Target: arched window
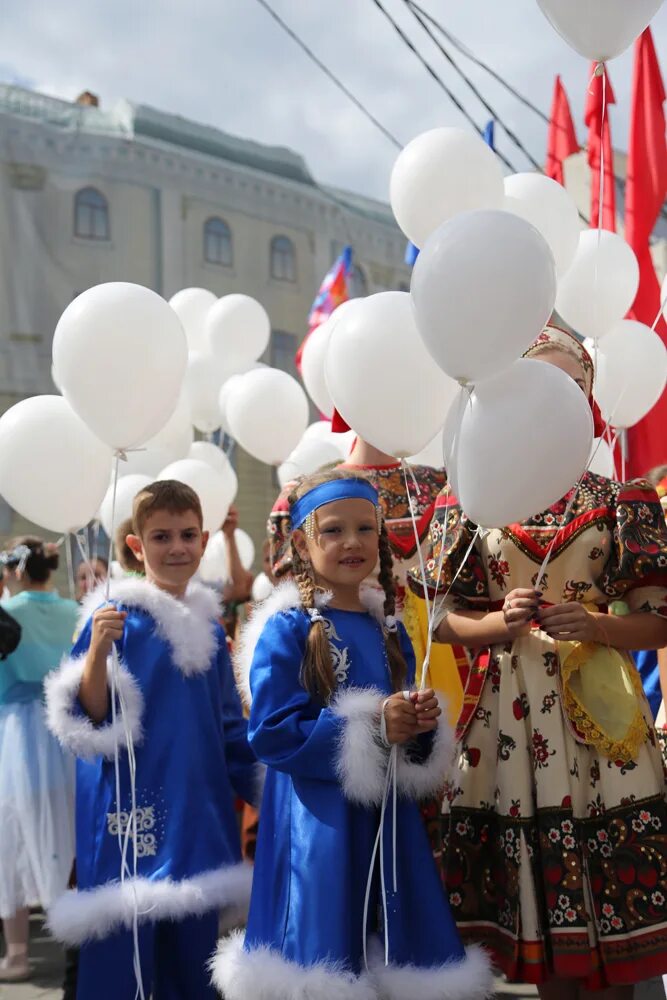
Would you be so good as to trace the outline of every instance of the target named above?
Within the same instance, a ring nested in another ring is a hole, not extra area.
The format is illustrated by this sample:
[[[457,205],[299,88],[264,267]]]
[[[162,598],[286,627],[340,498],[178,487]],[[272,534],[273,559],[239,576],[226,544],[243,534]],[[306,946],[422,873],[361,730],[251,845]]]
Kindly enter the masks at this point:
[[[296,256],[294,246],[290,238],[281,235],[272,238],[270,246],[270,273],[272,278],[282,281],[296,282]]]
[[[218,217],[211,217],[204,223],[204,258],[206,262],[230,268],[233,264],[233,254],[232,235],[229,225],[222,219]]]
[[[104,241],[110,240],[109,208],[107,199],[103,194],[93,187],[86,187],[79,190],[75,195],[74,208],[74,235],[79,238]]]
[[[348,291],[351,298],[362,297],[368,295],[368,288],[366,276],[359,265],[354,264],[348,279]]]

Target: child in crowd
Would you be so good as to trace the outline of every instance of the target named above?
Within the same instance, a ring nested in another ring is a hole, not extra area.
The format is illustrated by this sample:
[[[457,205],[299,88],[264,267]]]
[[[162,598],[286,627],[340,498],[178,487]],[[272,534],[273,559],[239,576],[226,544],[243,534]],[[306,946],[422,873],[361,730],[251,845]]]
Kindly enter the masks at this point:
[[[366,478],[337,470],[303,479],[290,498],[293,582],[283,583],[256,611],[240,638],[239,671],[249,670],[246,695],[251,701],[249,732],[251,746],[268,767],[256,855],[254,881],[247,932],[223,940],[212,963],[214,981],[226,1000],[289,1000],[314,996],[321,1000],[402,1000],[411,997],[484,998],[491,986],[488,964],[481,950],[465,953],[454,926],[415,800],[443,787],[452,738],[432,690],[409,693],[416,665],[405,629],[395,618],[395,589],[391,555],[376,490]],[[386,790],[390,801],[381,829],[382,847],[378,869],[373,849]],[[392,748],[397,748],[395,804],[387,774]],[[374,571],[379,557],[382,591],[361,585]],[[387,951],[377,942],[365,940],[379,931]]]
[[[51,575],[59,563],[58,551],[39,538],[27,537],[14,540],[2,557],[13,596],[2,604],[19,626],[21,638],[16,648],[0,666],[0,907],[7,952],[0,966],[0,983],[28,979],[28,930],[29,906],[50,906],[67,887],[74,851],[74,828],[73,819],[74,773],[72,763],[47,729],[43,701],[43,680],[71,647],[78,609],[74,601],[63,599],[52,589]]]
[[[84,612],[91,613],[69,659],[46,681],[50,725],[63,744],[77,754],[77,891],[68,892],[49,912],[50,925],[56,937],[70,944],[82,944],[77,994],[80,1000],[134,1000],[137,989],[133,958],[138,948],[144,997],[159,1000],[202,1000],[214,995],[205,966],[217,940],[219,911],[238,913],[249,898],[251,870],[240,862],[240,844],[234,805],[236,795],[252,802],[256,796],[258,775],[228,656],[216,595],[193,581],[207,542],[199,499],[189,487],[174,481],[159,481],[145,488],[135,498],[133,512],[134,533],[126,540],[147,576],[113,581],[109,605],[99,592],[89,598]],[[121,846],[128,836],[125,877],[121,881]],[[110,699],[110,668],[115,667],[116,700]]]
[[[107,561],[104,557],[96,556],[89,561],[81,561],[78,565],[76,572],[75,584],[76,590],[76,599],[79,603],[84,599],[87,594],[95,590],[99,585],[105,581],[109,571],[109,566]]]

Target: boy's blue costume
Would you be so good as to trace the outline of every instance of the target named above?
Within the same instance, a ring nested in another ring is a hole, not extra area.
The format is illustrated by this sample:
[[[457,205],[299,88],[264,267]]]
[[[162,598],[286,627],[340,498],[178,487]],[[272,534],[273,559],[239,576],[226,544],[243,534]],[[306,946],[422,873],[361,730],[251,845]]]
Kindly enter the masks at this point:
[[[77,700],[85,655],[90,643],[92,623],[89,617],[70,656],[46,682],[49,725],[62,744],[77,756],[76,822],[77,890],[65,894],[48,913],[53,935],[70,944],[82,944],[78,996],[84,1000],[134,1000],[131,931],[137,902],[145,995],[193,1000],[211,995],[203,965],[216,944],[219,910],[236,917],[248,902],[252,870],[241,862],[238,826],[234,805],[236,796],[255,802],[258,789],[258,765],[247,741],[247,731],[213,591],[192,583],[181,602],[144,580],[129,579],[112,584],[111,601],[127,614],[123,638],[116,646],[120,663],[118,689],[126,712],[95,726]],[[133,840],[128,841],[126,878],[122,882],[119,840],[127,830],[131,806],[126,729],[131,733],[136,755],[137,877],[132,878]],[[115,742],[119,744],[120,811],[116,802]],[[86,602],[89,613],[105,602],[99,591]]]
[[[364,900],[384,791],[389,751],[380,741],[379,707],[392,690],[384,638],[383,594],[362,590],[370,612],[351,612],[326,608],[326,595],[321,604],[338,684],[337,694],[326,708],[308,694],[299,678],[311,620],[301,605],[295,583],[282,584],[255,612],[240,641],[239,669],[250,673],[245,695],[252,698],[248,738],[258,757],[268,765],[255,860],[255,873],[247,932],[222,941],[213,964],[214,983],[227,1000],[431,1000],[479,1000],[490,992],[491,982],[487,959],[481,950],[463,949],[442,888],[416,800],[436,794],[443,786],[453,747],[447,723],[398,751],[396,833],[397,892],[393,884],[393,810],[391,796],[382,834],[387,908],[383,907],[378,866],[373,880],[368,924],[364,927]],[[409,684],[414,681],[414,654],[401,625],[400,640],[409,667]],[[369,942],[369,969],[365,967],[363,952],[365,936]],[[390,963],[385,963],[383,922],[386,927]]]

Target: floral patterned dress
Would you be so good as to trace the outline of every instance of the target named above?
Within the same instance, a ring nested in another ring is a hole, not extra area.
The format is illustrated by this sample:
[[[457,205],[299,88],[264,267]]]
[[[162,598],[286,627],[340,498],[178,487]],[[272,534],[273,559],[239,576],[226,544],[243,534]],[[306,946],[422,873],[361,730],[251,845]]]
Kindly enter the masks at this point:
[[[667,815],[663,768],[649,709],[639,683],[633,686],[641,729],[639,751],[612,759],[586,741],[564,708],[562,674],[565,652],[572,644],[557,643],[535,626],[529,635],[479,655],[468,676],[459,727],[460,755],[442,807],[442,825],[437,847],[452,909],[464,940],[486,943],[510,980],[539,983],[552,977],[577,978],[589,989],[636,982],[667,971]],[[574,600],[604,608],[616,600],[629,609],[667,617],[667,531],[656,493],[645,481],[622,485],[587,473],[567,520],[563,523],[569,496],[528,521],[478,536],[457,579],[451,584],[476,532],[447,490],[440,496],[432,526],[428,571],[433,586],[446,538],[441,593],[451,586],[442,611],[500,609],[509,590],[534,585],[547,548],[554,543],[542,589],[545,602],[553,604]]]

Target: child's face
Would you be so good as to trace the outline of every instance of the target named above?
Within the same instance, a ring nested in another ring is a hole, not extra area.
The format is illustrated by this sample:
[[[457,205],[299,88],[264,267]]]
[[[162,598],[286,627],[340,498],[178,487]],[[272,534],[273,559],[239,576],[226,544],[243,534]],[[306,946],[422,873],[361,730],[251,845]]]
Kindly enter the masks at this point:
[[[208,533],[202,531],[196,512],[173,513],[166,511],[155,511],[145,522],[141,536],[127,535],[127,542],[139,561],[143,563],[147,580],[178,597],[183,595],[188,583],[197,571],[208,540]]]
[[[316,582],[330,588],[357,586],[376,568],[379,541],[376,508],[370,501],[357,497],[333,502],[321,507],[315,514],[315,532],[313,538],[309,538],[303,530],[295,532],[295,543],[301,556],[312,564]]]

